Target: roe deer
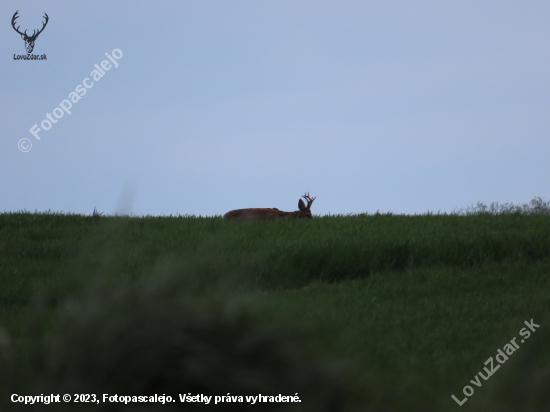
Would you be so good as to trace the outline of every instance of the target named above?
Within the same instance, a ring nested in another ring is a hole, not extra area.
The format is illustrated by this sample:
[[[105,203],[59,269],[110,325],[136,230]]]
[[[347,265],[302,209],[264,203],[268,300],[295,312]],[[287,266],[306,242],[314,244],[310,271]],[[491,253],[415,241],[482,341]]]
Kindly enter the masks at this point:
[[[311,219],[312,215],[310,209],[311,205],[316,198],[316,197],[310,199],[309,192],[302,197],[308,202],[306,206],[301,198],[298,204],[299,210],[292,212],[285,212],[281,211],[276,208],[254,208],[231,210],[222,217],[227,220],[231,219],[250,220],[272,220],[280,218],[289,218],[293,219],[297,218],[302,219]]]

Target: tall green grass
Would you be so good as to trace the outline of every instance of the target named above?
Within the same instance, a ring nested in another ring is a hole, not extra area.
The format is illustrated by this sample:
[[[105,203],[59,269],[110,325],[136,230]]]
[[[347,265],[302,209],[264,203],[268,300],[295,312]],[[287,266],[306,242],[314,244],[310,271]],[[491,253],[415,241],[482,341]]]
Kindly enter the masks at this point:
[[[2,278],[8,287],[1,292],[2,301],[14,303],[19,299],[28,299],[30,294],[21,292],[33,286],[26,281],[29,277],[48,282],[51,275],[61,273],[58,269],[61,263],[78,262],[80,272],[91,274],[101,269],[111,271],[113,277],[133,278],[148,274],[155,265],[172,260],[190,266],[207,278],[221,276],[238,275],[256,287],[271,289],[301,287],[314,280],[333,281],[367,277],[373,273],[439,266],[469,268],[493,262],[537,261],[546,257],[550,248],[550,220],[547,215],[512,213],[499,215],[485,213],[468,216],[450,215],[367,215],[322,217],[310,221],[290,220],[259,222],[224,221],[220,218],[170,217],[107,217],[99,219],[81,216],[18,214],[3,214],[0,221],[2,237]]]
[[[219,217],[137,217],[20,213],[0,213],[0,355],[1,405],[9,391],[32,394],[43,391],[82,390],[143,392],[168,391],[202,391],[206,393],[269,391],[302,392],[303,401],[298,410],[457,410],[451,394],[458,396],[492,353],[517,334],[518,325],[532,317],[542,327],[512,360],[467,402],[460,410],[505,410],[510,405],[530,404],[530,410],[544,410],[549,404],[543,389],[547,380],[548,352],[542,343],[550,334],[550,276],[550,214],[532,210],[472,211],[460,214],[432,214],[412,216],[384,214],[317,217],[310,221],[288,220],[261,222],[224,221]],[[140,370],[135,370],[131,354],[144,361]],[[226,387],[215,377],[227,373]],[[510,391],[522,378],[522,391]],[[532,393],[524,384],[530,382]]]

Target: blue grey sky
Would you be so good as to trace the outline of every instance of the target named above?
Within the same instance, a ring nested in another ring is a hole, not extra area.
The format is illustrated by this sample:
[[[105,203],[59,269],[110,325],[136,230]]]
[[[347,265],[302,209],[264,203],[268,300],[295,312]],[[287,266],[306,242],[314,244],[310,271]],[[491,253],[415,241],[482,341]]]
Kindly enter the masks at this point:
[[[550,180],[550,1],[463,0],[439,1],[116,1],[3,1],[0,5],[0,211],[47,210],[89,214],[96,208],[103,213],[218,215],[241,207],[274,207],[292,212],[304,191],[318,197],[312,207],[313,214],[374,212],[417,213],[458,210],[480,201],[526,203],[536,196],[547,198]],[[96,69],[117,48],[123,55],[69,110],[48,130],[38,131],[38,140],[29,130],[47,118]],[[12,15],[19,10],[18,26],[29,34],[41,27],[45,11],[50,22],[36,40],[33,54],[48,56],[42,61],[14,60],[14,55],[26,55],[25,43],[11,26]],[[23,148],[33,146],[27,153],[18,149],[21,138]]]

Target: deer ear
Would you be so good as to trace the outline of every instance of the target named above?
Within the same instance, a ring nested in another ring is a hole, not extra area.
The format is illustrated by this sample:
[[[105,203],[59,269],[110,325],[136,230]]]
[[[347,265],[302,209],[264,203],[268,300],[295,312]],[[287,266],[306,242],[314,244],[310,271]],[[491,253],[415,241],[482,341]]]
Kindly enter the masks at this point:
[[[307,209],[302,199],[300,199],[298,205],[299,209],[302,210],[307,210]]]

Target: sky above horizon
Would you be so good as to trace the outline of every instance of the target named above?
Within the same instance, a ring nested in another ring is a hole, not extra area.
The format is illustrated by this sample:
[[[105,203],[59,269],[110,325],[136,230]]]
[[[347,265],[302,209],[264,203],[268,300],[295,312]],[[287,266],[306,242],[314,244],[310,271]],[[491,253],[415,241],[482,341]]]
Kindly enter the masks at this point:
[[[51,211],[90,214],[95,209],[106,214],[161,215],[180,214],[219,215],[236,208],[273,207],[292,212],[305,191],[317,197],[311,208],[315,215],[384,212],[403,213],[449,212],[482,202],[527,203],[536,196],[548,199],[550,138],[550,2],[540,1],[350,1],[208,1],[114,2],[8,1],[0,3],[1,62],[0,211]],[[17,10],[19,31],[41,29],[46,12],[50,20],[36,39],[32,55],[46,55],[48,60],[19,60],[16,56],[26,55],[25,43],[10,23]],[[29,130],[36,125],[37,137]]]

